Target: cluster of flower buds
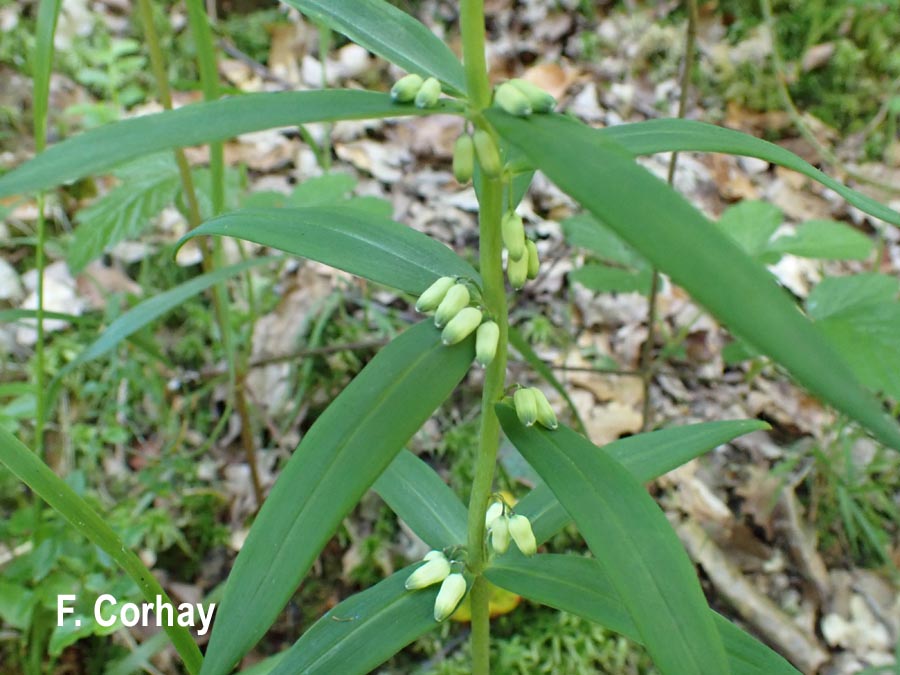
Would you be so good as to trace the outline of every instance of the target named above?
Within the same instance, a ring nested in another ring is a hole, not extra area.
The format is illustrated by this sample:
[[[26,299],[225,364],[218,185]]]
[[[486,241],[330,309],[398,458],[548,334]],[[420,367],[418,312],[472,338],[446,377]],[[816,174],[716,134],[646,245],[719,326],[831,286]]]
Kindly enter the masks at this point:
[[[494,103],[506,112],[512,115],[523,117],[529,116],[533,113],[547,113],[552,111],[556,104],[554,97],[533,83],[520,79],[513,79],[499,85],[494,91]]]
[[[476,331],[476,361],[485,368],[493,359],[496,353],[499,339],[499,326],[493,321],[484,319],[482,311],[470,305],[472,299],[467,285],[458,281],[455,277],[441,277],[422,293],[416,304],[416,310],[427,313],[434,310],[434,320],[437,327],[442,329],[442,342],[448,346],[459,343]]]
[[[436,78],[432,77],[425,79],[416,74],[410,74],[403,77],[394,84],[391,90],[391,97],[395,102],[406,103],[413,102],[419,108],[430,108],[436,105],[442,92],[440,83]]]
[[[527,388],[523,387],[516,390],[513,396],[513,402],[518,418],[523,425],[530,427],[536,422],[548,429],[552,430],[558,428],[558,421],[556,415],[543,392],[539,389],[534,387]]]
[[[502,239],[508,253],[507,264],[507,275],[511,286],[517,290],[521,289],[527,280],[536,278],[539,272],[540,264],[537,248],[534,242],[526,237],[522,218],[514,211],[508,211],[501,220],[501,229]]]
[[[486,513],[485,525],[490,537],[492,550],[501,555],[508,550],[511,538],[519,549],[526,556],[534,555],[537,548],[536,540],[529,519],[522,515],[507,513],[507,506],[503,501],[497,500],[490,505]]]
[[[405,585],[406,590],[417,590],[441,583],[435,602],[434,609],[434,617],[436,621],[440,622],[451,616],[467,592],[467,585],[464,575],[460,572],[453,572],[453,566],[460,563],[449,560],[442,551],[432,550],[423,558],[424,564],[415,570],[406,580]]]

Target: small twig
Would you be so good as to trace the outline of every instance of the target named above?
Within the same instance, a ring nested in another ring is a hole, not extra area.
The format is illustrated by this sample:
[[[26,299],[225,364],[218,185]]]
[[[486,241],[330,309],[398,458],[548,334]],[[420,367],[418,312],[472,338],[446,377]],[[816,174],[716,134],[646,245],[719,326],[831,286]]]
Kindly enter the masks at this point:
[[[229,56],[239,61],[250,68],[251,71],[266,81],[276,84],[286,90],[291,90],[295,88],[291,83],[276,75],[266,66],[248,55],[227,39],[220,39],[217,44],[219,48]]]
[[[651,285],[648,299],[647,326],[648,334],[640,352],[639,369],[643,382],[642,421],[641,431],[646,432],[652,427],[652,410],[650,396],[651,385],[655,372],[653,360],[653,347],[656,335],[657,304],[660,282],[660,274],[657,268],[653,267],[651,273]],[[692,73],[696,39],[696,27],[698,19],[697,0],[687,0],[688,14],[688,22],[686,30],[684,58],[681,76],[678,112],[677,117],[680,119],[685,117]],[[673,186],[679,153],[673,152],[670,158],[667,179],[668,185]]]

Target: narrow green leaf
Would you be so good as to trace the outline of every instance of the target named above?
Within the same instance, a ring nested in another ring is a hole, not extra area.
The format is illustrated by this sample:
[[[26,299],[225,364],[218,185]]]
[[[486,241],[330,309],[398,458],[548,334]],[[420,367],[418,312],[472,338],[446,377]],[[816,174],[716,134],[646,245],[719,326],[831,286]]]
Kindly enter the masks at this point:
[[[703,304],[737,336],[784,365],[802,385],[866,427],[884,443],[900,450],[900,428],[884,412],[879,402],[859,384],[856,376],[817,329],[806,319],[766,269],[752,260],[674,190],[635,163],[624,149],[604,134],[557,115],[535,115],[527,119],[512,117],[492,108],[484,112],[500,133],[519,146],[544,173]]]
[[[251,267],[270,262],[275,258],[269,257],[248,260],[216,271],[200,275],[171,289],[138,304],[114,320],[99,337],[66,366],[56,379],[74,368],[108,353],[124,340],[191,297],[200,293],[215,284],[234,276]]]
[[[646,260],[610,229],[587,213],[581,213],[561,221],[561,225],[567,242],[571,245],[586,249],[605,262],[610,262],[639,270],[650,269]]]
[[[0,461],[17,477],[60,514],[78,531],[99,547],[125,571],[138,587],[145,600],[155,603],[158,596],[162,597],[164,602],[171,602],[154,576],[133,552],[127,549],[122,541],[109,526],[102,516],[95,511],[28,448],[21,443],[11,434],[0,426]],[[199,671],[202,658],[198,648],[187,628],[174,625],[164,627],[189,672],[194,674]]]
[[[151,223],[151,219],[176,198],[180,183],[176,165],[169,154],[144,158],[138,162],[122,168],[117,174],[124,182],[77,214],[77,226],[68,248],[67,261],[73,273],[78,273],[92,260],[100,256],[105,249],[125,239],[136,237]]]
[[[613,267],[601,264],[586,264],[581,267],[570,272],[569,277],[572,281],[576,282],[595,292],[602,293],[614,292],[621,293],[635,292],[647,295],[650,290],[652,275],[651,270],[642,270],[638,271],[617,267]]]
[[[829,220],[810,220],[799,225],[794,234],[779,237],[770,245],[770,249],[779,253],[786,253],[801,257],[831,260],[865,260],[870,256],[874,248],[874,242],[862,233],[843,223]]]
[[[204,223],[187,234],[182,241],[201,235],[219,235],[236,237],[282,250],[289,253],[309,258],[389,286],[417,294],[425,290],[437,277],[457,275],[479,280],[476,271],[449,248],[424,234],[389,219],[379,218],[345,206],[287,209],[262,209],[235,211]]]
[[[637,628],[642,639],[660,672],[675,675],[686,673],[718,675],[729,672],[726,657],[693,566],[665,515],[632,474],[608,454],[565,426],[552,431],[541,428],[522,426],[512,406],[498,403],[497,413],[505,434],[540,475],[575,521],[586,542],[599,561]]]
[[[59,143],[0,178],[0,197],[49,188],[108,170],[128,160],[163,150],[224,140],[240,134],[276,127],[291,126],[314,122],[459,112],[460,106],[450,101],[430,110],[421,110],[412,105],[394,104],[387,94],[354,90],[321,90],[300,92],[255,93],[210,102],[188,105],[176,110],[127,119],[90,130]]]
[[[871,215],[900,226],[900,214],[869,197],[849,188],[815,168],[796,155],[777,145],[740,132],[710,124],[685,119],[661,119],[631,124],[618,125],[600,130],[601,135],[618,143],[634,156],[666,152],[693,151],[723,153],[754,157],[789,168],[813,179],[838,193],[851,204]]]
[[[530,558],[507,556],[493,563],[484,574],[491,583],[532,600],[582,617],[611,629],[637,642],[642,642],[640,634],[613,586],[604,568],[597,560],[569,555],[547,554]],[[779,655],[743,631],[726,619],[710,610],[726,651],[732,675],[800,675],[798,671]]]
[[[693,424],[664,429],[623,438],[604,446],[602,450],[620,463],[641,483],[646,483],[678,467],[694,458],[742,435],[769,428],[769,424],[756,420],[736,420]],[[538,542],[544,542],[565,526],[571,519],[545,483],[540,483],[517,504],[516,509],[530,518]]]
[[[206,675],[223,675],[259,640],[278,615],[317,556],[340,523],[415,432],[465,375],[475,354],[471,337],[455,347],[444,347],[432,322],[427,320],[407,330],[383,349],[362,371],[314,423],[286,465],[255,522],[229,576],[210,641],[202,673]]]
[[[347,598],[318,620],[283,656],[270,675],[320,675],[368,673],[414,640],[438,626],[433,617],[436,588],[408,592],[404,587],[405,580],[419,564],[402,569],[368,589]]]
[[[451,93],[462,95],[466,90],[465,73],[461,63],[444,41],[436,36],[421,22],[384,0],[280,0],[314,20],[346,36],[352,41],[410,72],[425,76],[432,76],[440,80]]]
[[[0,310],[0,323],[10,323],[20,321],[24,319],[37,319],[37,311],[29,309],[10,309],[8,310]],[[57,312],[44,311],[43,314],[44,319],[55,319],[77,323],[87,321],[88,317]]]
[[[413,532],[429,545],[437,549],[466,544],[467,539],[467,510],[452,490],[428,464],[407,450],[402,450],[374,484],[373,488],[396,514],[403,519]]]
[[[33,99],[32,106],[37,149],[42,149],[45,143],[47,132],[47,120],[49,108],[49,93],[54,51],[54,38],[61,4],[61,0],[40,0],[37,12],[37,20],[35,30],[35,46],[32,54]]]

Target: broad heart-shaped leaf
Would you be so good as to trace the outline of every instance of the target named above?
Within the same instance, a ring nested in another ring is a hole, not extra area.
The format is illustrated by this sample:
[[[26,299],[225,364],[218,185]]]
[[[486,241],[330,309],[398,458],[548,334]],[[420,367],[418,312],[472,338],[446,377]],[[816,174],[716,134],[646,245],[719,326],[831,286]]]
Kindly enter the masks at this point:
[[[675,191],[638,165],[622,147],[603,134],[572,120],[556,115],[534,115],[527,119],[513,117],[493,108],[484,112],[501,134],[518,145],[545,174],[687,291],[728,326],[735,335],[784,365],[802,385],[866,427],[884,443],[900,450],[900,427],[882,411],[881,404],[861,386],[853,372],[816,328],[807,320],[766,269],[751,259]]]
[[[413,532],[433,548],[440,549],[455,545],[464,545],[467,540],[467,510],[448,485],[444,483],[430,466],[407,450],[402,450],[374,484],[373,488],[396,514],[403,519]]]
[[[425,25],[385,0],[280,0],[302,13],[344,35],[357,44],[412,73],[435,77],[443,83],[450,93],[461,95],[466,91],[465,73],[461,63],[444,41],[432,33]]]
[[[408,592],[404,587],[405,580],[420,563],[401,570],[370,588],[347,598],[323,616],[284,654],[279,662],[271,671],[271,675],[349,675],[368,673],[414,640],[438,626],[433,616],[437,587]]]
[[[151,219],[173,200],[178,192],[180,183],[177,166],[169,153],[144,158],[135,163],[122,167],[117,174],[123,183],[77,214],[77,226],[68,248],[67,261],[73,272],[80,272],[89,262],[102,254],[105,249],[125,239],[137,236],[151,223]]]
[[[815,168],[796,155],[777,145],[734,130],[696,121],[680,119],[660,119],[605,128],[597,132],[608,139],[615,141],[634,156],[675,151],[693,151],[723,153],[754,157],[789,168],[813,179],[838,193],[851,204],[871,215],[896,225],[900,225],[900,213],[886,207],[875,200],[848,187]]]
[[[693,566],[665,515],[632,474],[608,454],[563,425],[553,431],[535,427],[527,428],[520,423],[512,406],[500,403],[495,407],[505,434],[543,479],[575,521],[584,539],[603,567],[656,665],[663,674],[680,675],[684,673],[718,675],[729,672],[725,653]]]
[[[0,462],[71,524],[73,528],[100,548],[125,571],[135,583],[146,601],[153,603],[161,596],[164,602],[171,602],[157,580],[134,553],[129,550],[100,514],[74,492],[70,486],[53,472],[35,453],[16,439],[12,434],[0,427]],[[189,631],[184,627],[173,624],[164,628],[183,661],[189,673],[198,673],[202,658],[200,652]]]
[[[597,560],[569,555],[547,554],[530,558],[508,556],[493,562],[484,575],[496,585],[535,601],[582,617],[595,622],[638,642],[642,642],[639,631],[627,612],[603,567]],[[798,671],[779,655],[721,616],[710,610],[727,655],[731,675],[800,675]]]
[[[232,569],[217,616],[202,670],[203,675],[223,675],[258,641],[276,618],[325,544],[345,517],[411,437],[464,376],[475,354],[472,337],[452,347],[444,347],[432,322],[426,320],[402,333],[376,356],[313,424],[288,462],[262,508]]]
[[[603,450],[630,472],[638,482],[644,483],[654,479],[704,453],[745,434],[770,428],[765,422],[754,420],[735,420],[692,424],[664,429],[632,436],[618,440],[604,446]],[[572,519],[545,483],[541,483],[516,504],[516,510],[530,518],[538,543],[546,541],[568,523]]]
[[[312,259],[383,284],[412,293],[422,293],[437,277],[458,275],[476,280],[480,278],[473,268],[449,248],[424,234],[389,219],[376,217],[347,206],[318,207],[283,209],[255,209],[236,211],[208,221],[190,232],[182,241],[201,235],[220,235],[236,237]]]
[[[164,150],[224,140],[240,134],[276,127],[293,126],[314,122],[432,114],[438,112],[459,112],[460,106],[452,102],[444,102],[432,109],[422,110],[410,105],[393,103],[387,94],[354,90],[321,90],[301,92],[258,93],[185,106],[179,109],[124,120],[87,131],[57,144],[0,178],[0,197],[46,189],[87,176],[104,172],[126,161]]]

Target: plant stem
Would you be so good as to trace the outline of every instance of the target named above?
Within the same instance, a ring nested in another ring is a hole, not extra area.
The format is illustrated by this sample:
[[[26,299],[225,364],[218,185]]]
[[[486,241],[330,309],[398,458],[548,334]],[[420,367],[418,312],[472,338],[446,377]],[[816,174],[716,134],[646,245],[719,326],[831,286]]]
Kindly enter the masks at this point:
[[[481,575],[486,563],[484,515],[491,495],[500,431],[494,407],[503,395],[505,384],[508,332],[508,315],[502,263],[502,244],[500,230],[502,207],[502,183],[498,180],[481,176],[479,208],[480,267],[483,283],[483,300],[487,311],[498,324],[500,332],[496,356],[486,370],[482,397],[479,445],[468,511],[468,568],[475,577],[470,598],[472,611],[471,630],[472,671],[476,675],[486,675],[490,672],[489,653],[489,585]],[[461,24],[463,53],[469,101],[476,114],[490,104],[491,96],[485,53],[485,32],[483,0],[461,0]],[[476,124],[485,125],[479,115]]]
[[[641,349],[639,370],[643,377],[642,432],[649,431],[652,425],[652,409],[650,399],[650,388],[655,370],[652,355],[652,351],[655,338],[657,315],[657,304],[660,282],[660,274],[658,268],[652,267],[651,287],[648,298],[648,311],[647,315],[648,335]],[[687,0],[688,18],[685,41],[684,61],[681,75],[678,114],[679,119],[685,117],[694,58],[698,17],[697,0]],[[673,151],[668,168],[667,181],[669,185],[673,186],[679,153]]]

